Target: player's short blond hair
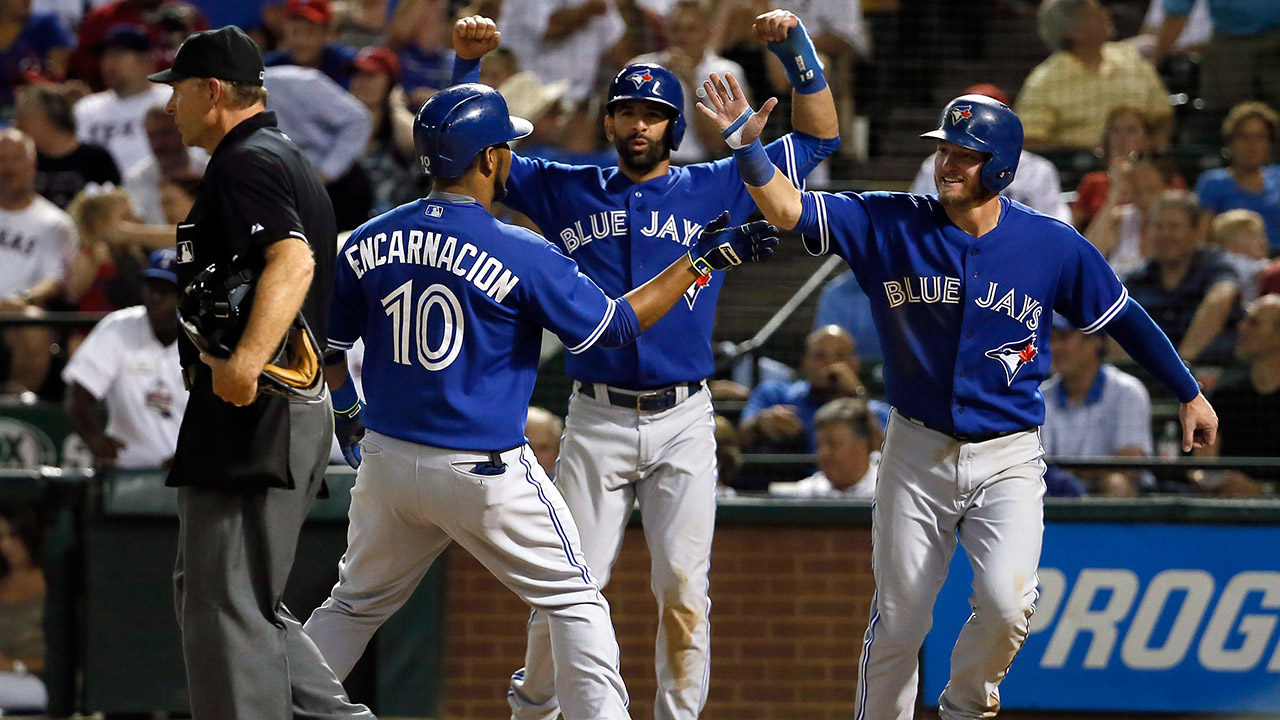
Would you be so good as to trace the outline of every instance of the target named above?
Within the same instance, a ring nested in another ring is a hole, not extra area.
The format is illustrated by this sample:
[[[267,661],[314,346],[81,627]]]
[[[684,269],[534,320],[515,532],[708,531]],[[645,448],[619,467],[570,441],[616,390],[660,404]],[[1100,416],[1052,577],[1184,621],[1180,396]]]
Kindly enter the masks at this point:
[[[1215,244],[1226,246],[1228,242],[1240,234],[1250,231],[1265,234],[1265,222],[1261,215],[1253,210],[1243,209],[1232,209],[1217,215],[1212,221],[1212,239]]]

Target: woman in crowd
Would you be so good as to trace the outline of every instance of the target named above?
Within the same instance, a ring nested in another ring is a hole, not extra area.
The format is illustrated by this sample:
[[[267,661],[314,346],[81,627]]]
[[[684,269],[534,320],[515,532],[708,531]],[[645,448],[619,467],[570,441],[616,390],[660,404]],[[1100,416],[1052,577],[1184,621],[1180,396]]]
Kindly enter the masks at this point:
[[[1086,173],[1076,190],[1076,198],[1072,205],[1073,220],[1076,227],[1083,230],[1089,226],[1110,195],[1112,183],[1118,175],[1129,173],[1135,157],[1149,154],[1156,149],[1156,129],[1141,107],[1133,104],[1123,103],[1114,107],[1108,115],[1100,151],[1105,169]],[[1185,184],[1179,177],[1174,187],[1185,190]]]
[[[1208,171],[1201,175],[1195,188],[1203,209],[1214,214],[1233,209],[1253,210],[1263,217],[1266,228],[1269,248],[1273,255],[1280,251],[1280,165],[1272,164],[1272,154],[1280,129],[1280,115],[1264,103],[1251,101],[1234,106],[1224,121],[1222,131],[1230,163],[1228,167]]]

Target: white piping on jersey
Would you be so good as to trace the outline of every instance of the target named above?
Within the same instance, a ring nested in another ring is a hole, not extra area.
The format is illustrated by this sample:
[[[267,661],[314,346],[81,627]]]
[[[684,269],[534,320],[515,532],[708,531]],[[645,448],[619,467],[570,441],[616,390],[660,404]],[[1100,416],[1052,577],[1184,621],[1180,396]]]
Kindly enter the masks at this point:
[[[594,344],[604,332],[611,322],[616,310],[616,300],[611,300],[608,305],[605,313],[600,322],[592,333],[584,340],[579,344],[566,350],[571,354],[577,354],[583,352]]]
[[[1082,333],[1091,334],[1100,330],[1120,313],[1126,305],[1129,296],[1127,289],[1122,284],[1122,292],[1119,297],[1112,306],[1099,317],[1095,322],[1082,329]]]
[[[815,201],[815,209],[817,216],[817,222],[819,233],[819,255],[826,255],[829,251],[829,229],[827,219],[827,212],[823,195],[820,191],[811,194]]]
[[[351,349],[353,346],[355,341],[351,341],[349,342],[336,340],[329,338],[328,347],[331,350],[345,351]]]
[[[789,134],[783,137],[783,144],[784,154],[783,158],[785,166],[784,173],[792,183],[803,188],[803,180],[798,177],[798,173],[796,167],[794,145],[792,136]]]

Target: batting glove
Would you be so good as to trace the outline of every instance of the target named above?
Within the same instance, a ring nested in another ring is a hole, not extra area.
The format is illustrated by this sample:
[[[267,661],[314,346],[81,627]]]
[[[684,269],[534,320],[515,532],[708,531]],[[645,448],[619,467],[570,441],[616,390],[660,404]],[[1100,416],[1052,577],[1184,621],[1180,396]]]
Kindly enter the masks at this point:
[[[771,256],[778,243],[777,229],[766,221],[758,221],[739,226],[728,227],[730,213],[726,211],[705,227],[688,255],[693,268],[704,276],[715,270],[722,270],[747,262],[758,262]]]
[[[360,418],[364,406],[363,402],[357,402],[345,411],[334,410],[335,428],[335,433],[345,460],[353,469],[358,469],[362,460],[362,455],[360,443],[365,433],[365,429]]]

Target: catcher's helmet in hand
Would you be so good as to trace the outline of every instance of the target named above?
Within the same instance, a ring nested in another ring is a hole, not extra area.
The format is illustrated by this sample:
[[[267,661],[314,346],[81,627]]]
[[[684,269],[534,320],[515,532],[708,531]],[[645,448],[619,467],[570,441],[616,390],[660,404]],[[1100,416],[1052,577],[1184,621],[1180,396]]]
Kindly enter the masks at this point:
[[[938,128],[920,137],[944,140],[966,148],[991,155],[980,171],[980,181],[990,192],[998,193],[1006,188],[1014,179],[1023,145],[1023,129],[1020,119],[1007,105],[991,97],[979,94],[968,94],[956,98],[945,107],[941,115]]]
[[[182,292],[178,301],[178,312],[181,326],[189,340],[203,353],[222,359],[230,358],[246,326],[252,306],[258,273],[248,268],[233,269],[214,264],[200,272]],[[267,364],[259,380],[259,390],[293,400],[310,401],[318,399],[323,393],[323,379],[318,344],[303,315],[299,313],[271,361]]]

